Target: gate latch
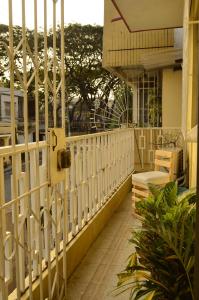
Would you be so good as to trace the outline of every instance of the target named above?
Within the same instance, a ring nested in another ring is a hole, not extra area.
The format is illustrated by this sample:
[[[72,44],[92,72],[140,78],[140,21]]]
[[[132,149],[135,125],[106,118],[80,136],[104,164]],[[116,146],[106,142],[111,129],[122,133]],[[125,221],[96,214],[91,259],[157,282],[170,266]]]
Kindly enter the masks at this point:
[[[66,148],[66,143],[65,132],[63,128],[50,128],[48,131],[49,156],[49,166],[50,184],[51,186],[56,184],[64,180],[66,175],[66,170],[65,169],[70,167],[70,150]]]
[[[60,172],[61,170],[62,169],[69,168],[71,165],[71,154],[69,149],[60,149],[59,151],[58,149],[57,156],[57,167]]]

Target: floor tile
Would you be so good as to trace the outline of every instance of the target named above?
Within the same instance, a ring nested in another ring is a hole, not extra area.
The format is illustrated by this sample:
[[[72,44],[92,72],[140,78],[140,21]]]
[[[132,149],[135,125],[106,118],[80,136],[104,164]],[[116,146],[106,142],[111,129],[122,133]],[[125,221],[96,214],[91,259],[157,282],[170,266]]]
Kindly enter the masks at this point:
[[[132,214],[131,199],[131,194],[129,194],[125,201],[120,206],[96,240],[81,263],[71,277],[68,283],[68,299],[71,300],[113,300],[128,300],[130,292],[128,291],[116,297],[114,295],[119,292],[116,290],[117,282],[117,274],[122,271],[123,271],[127,263],[129,255],[133,252],[133,245],[128,241],[131,237],[133,228],[139,228],[139,223]]]

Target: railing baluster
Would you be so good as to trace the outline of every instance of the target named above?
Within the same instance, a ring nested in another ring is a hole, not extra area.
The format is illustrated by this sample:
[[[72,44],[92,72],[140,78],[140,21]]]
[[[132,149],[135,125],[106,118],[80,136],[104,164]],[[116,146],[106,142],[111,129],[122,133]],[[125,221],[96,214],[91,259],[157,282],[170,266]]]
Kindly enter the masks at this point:
[[[87,215],[88,221],[91,218],[92,214],[92,209],[91,188],[91,140],[92,139],[88,138],[87,143],[86,159],[87,161],[87,199],[88,211]]]
[[[93,201],[93,213],[95,214],[97,210],[97,205],[96,188],[96,137],[94,136],[92,140],[93,141],[92,146],[92,150],[93,154],[92,159],[92,185],[93,195],[92,193]]]
[[[71,152],[71,159],[70,176],[70,220],[72,228],[71,228],[73,237],[76,233],[76,222],[74,209],[75,205],[75,170],[75,157],[74,153],[75,149],[74,148],[74,144],[72,144],[70,148]]]
[[[76,187],[77,205],[77,209],[78,225],[78,229],[79,231],[82,227],[82,195],[81,191],[82,177],[82,164],[81,153],[81,149],[80,142],[77,142],[76,147],[76,156],[75,163],[76,169]]]
[[[6,263],[4,252],[4,242],[6,235],[6,231],[5,224],[6,226],[5,210],[2,208],[5,202],[5,193],[4,176],[4,172],[3,157],[0,157],[0,300],[7,300],[8,296],[8,287],[7,287],[5,275],[6,275],[5,269],[6,265],[7,261]]]

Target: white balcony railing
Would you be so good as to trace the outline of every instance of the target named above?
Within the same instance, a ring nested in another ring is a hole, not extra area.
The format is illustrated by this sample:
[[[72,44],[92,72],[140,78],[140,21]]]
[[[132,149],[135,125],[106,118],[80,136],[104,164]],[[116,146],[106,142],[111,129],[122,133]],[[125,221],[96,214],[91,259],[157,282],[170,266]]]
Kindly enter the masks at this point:
[[[58,257],[62,250],[70,241],[99,210],[104,205],[111,195],[131,173],[134,167],[133,161],[134,137],[134,129],[126,129],[103,133],[67,138],[67,144],[71,152],[71,168],[66,173],[66,180],[53,187],[49,187],[48,168],[48,148],[46,142],[32,143],[28,144],[28,148],[23,145],[18,145],[14,148],[10,146],[0,148],[0,276],[0,300],[8,299],[10,293],[18,300],[27,288],[32,297],[32,283],[39,278],[40,290],[40,299],[42,299],[42,271],[48,269],[49,274],[48,279],[49,295],[60,295],[64,278],[64,273],[66,269],[66,260],[63,259],[63,266],[59,264]],[[4,168],[4,159],[9,157],[12,162],[12,166]],[[54,262],[56,266],[56,275],[51,274],[51,267]],[[28,155],[28,165],[24,162]]]
[[[9,295],[18,300],[28,288],[30,299],[32,295],[33,282],[39,278],[40,292],[40,299],[42,299],[43,287],[43,279],[42,274],[43,270],[48,270],[48,291],[49,299],[56,295],[62,296],[66,279],[66,260],[64,248],[98,212],[106,203],[109,198],[132,172],[136,164],[143,168],[148,165],[152,168],[155,149],[166,146],[178,146],[183,147],[183,141],[180,129],[176,128],[133,128],[131,129],[123,129],[102,133],[67,138],[66,142],[71,152],[71,167],[66,173],[66,180],[53,187],[49,186],[48,167],[50,161],[47,142],[29,143],[27,147],[23,145],[18,145],[14,148],[10,146],[0,148],[0,274],[0,300],[9,299]],[[12,165],[6,168],[4,162],[8,158],[12,161]],[[63,252],[63,265],[59,263],[58,256]],[[56,269],[55,276],[51,268],[54,263]]]
[[[133,140],[134,138],[132,130],[124,130],[120,131],[114,131],[106,133],[96,134],[80,137],[68,138],[72,158],[69,179],[69,184],[70,214],[69,221],[72,235],[76,235],[85,223],[94,216],[97,212],[105,203],[110,196],[127,177],[133,170]]]
[[[168,127],[150,127],[146,128],[134,128],[134,166],[136,170],[141,170],[139,169],[145,170],[154,169],[154,155],[156,149],[169,148],[175,147],[183,149],[184,147],[184,140],[182,132],[180,128]]]

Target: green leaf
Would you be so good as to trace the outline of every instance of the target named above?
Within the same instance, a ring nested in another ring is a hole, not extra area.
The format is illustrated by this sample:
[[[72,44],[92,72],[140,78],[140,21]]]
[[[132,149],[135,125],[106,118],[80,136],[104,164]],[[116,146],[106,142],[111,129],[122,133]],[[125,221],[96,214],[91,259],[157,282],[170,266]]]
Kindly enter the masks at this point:
[[[157,292],[153,291],[149,293],[148,293],[144,299],[145,300],[152,300],[155,295],[155,293]]]
[[[189,260],[186,266],[188,272],[190,272],[190,271],[194,266],[195,258],[196,257],[192,256],[189,258]]]
[[[129,275],[133,275],[133,279],[131,296],[133,300],[141,300],[146,299],[152,295],[155,300],[164,299],[178,299],[182,300],[187,299],[194,299],[193,290],[194,245],[195,235],[194,233],[196,210],[195,203],[189,200],[193,197],[193,191],[180,196],[180,201],[177,195],[177,188],[176,183],[172,182],[166,185],[162,190],[152,186],[153,191],[153,195],[149,197],[144,201],[140,201],[138,205],[138,211],[141,216],[141,220],[142,226],[139,231],[133,231],[131,241],[135,250],[129,258],[128,265],[126,271]]]

